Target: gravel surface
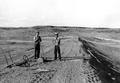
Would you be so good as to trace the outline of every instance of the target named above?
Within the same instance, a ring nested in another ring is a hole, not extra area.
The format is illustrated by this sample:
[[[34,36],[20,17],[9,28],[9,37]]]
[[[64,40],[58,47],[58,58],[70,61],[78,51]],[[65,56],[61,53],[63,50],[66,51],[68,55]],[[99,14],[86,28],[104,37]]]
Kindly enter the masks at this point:
[[[63,41],[61,46],[62,56],[62,60],[60,61],[58,60],[54,61],[53,59],[50,61],[43,63],[39,63],[35,60],[32,60],[28,63],[30,64],[29,66],[25,64],[24,64],[20,66],[16,66],[11,68],[12,69],[5,68],[4,70],[0,71],[0,83],[108,83],[110,82],[105,82],[101,81],[101,79],[98,74],[100,73],[92,67],[91,66],[88,59],[87,61],[86,58],[90,58],[90,56],[84,52],[82,48],[81,47],[82,44],[80,43],[76,37],[73,37],[73,38]],[[54,55],[53,52],[54,52],[52,46],[49,47],[51,48],[44,48],[44,55],[45,57],[49,56],[53,56]],[[75,58],[76,57],[78,58]]]

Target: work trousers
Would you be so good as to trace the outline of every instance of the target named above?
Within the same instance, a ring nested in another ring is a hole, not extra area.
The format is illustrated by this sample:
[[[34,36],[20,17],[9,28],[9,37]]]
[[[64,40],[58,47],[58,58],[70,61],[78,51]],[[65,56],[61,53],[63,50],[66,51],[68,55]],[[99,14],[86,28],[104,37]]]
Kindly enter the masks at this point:
[[[40,44],[35,44],[35,59],[38,59],[40,55]]]
[[[61,61],[61,57],[60,46],[59,45],[55,45],[54,52],[54,56],[55,54],[54,60],[58,59],[57,58],[57,53],[59,58]]]

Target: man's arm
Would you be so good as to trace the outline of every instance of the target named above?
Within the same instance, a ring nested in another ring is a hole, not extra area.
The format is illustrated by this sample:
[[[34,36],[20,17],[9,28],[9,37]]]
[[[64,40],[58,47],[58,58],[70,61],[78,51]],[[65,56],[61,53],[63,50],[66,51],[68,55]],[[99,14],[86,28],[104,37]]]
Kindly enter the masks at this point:
[[[35,40],[35,35],[33,38],[34,42]]]
[[[34,43],[37,39],[35,35],[33,39],[34,39]]]
[[[42,42],[41,36],[39,36],[39,41]]]
[[[61,43],[61,38],[59,38],[58,45],[62,44]]]

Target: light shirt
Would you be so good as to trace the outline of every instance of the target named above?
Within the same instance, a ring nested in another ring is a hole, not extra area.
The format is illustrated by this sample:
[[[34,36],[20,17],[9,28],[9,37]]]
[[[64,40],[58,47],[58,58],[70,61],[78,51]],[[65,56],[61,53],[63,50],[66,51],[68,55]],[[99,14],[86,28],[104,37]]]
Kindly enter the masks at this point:
[[[55,45],[60,45],[60,38],[56,38],[58,39],[55,39]]]
[[[34,38],[34,40],[36,44],[41,42],[42,41],[40,36],[35,35]]]

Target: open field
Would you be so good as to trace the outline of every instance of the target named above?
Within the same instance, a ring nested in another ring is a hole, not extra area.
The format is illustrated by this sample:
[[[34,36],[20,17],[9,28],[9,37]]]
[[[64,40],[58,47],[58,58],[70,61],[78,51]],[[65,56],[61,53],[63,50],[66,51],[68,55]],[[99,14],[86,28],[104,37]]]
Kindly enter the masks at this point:
[[[0,83],[119,83],[120,81],[116,79],[118,78],[113,76],[109,78],[103,77],[105,78],[100,77],[103,75],[107,75],[103,69],[99,70],[99,71],[94,69],[89,62],[89,59],[87,61],[86,58],[91,58],[90,57],[90,55],[84,50],[82,46],[83,44],[84,43],[78,40],[79,37],[84,39],[88,42],[91,42],[95,45],[91,46],[105,54],[107,55],[103,57],[110,59],[111,62],[117,66],[119,71],[120,65],[120,55],[119,57],[120,51],[120,44],[119,39],[120,41],[120,37],[119,28],[118,30],[114,29],[115,30],[109,29],[99,29],[79,28],[59,27],[47,26],[42,27],[36,26],[37,27],[27,28],[16,28],[18,29],[10,28],[12,29],[5,28],[1,28],[0,31],[0,79]],[[51,60],[45,63],[39,63],[31,58],[30,65],[30,67],[26,67],[23,63],[21,66],[15,66],[10,69],[9,68],[5,68],[7,65],[5,57],[5,55],[8,59],[8,65],[12,64],[12,62],[9,57],[9,55],[11,55],[13,60],[15,63],[24,61],[23,60],[23,56],[26,55],[30,57],[34,55],[34,47],[33,36],[35,35],[36,31],[39,31],[42,38],[41,49],[41,56],[49,59]],[[54,45],[53,41],[55,36],[54,34],[55,32],[59,32],[62,39],[61,43],[61,47],[62,61],[56,60],[58,61],[54,61]]]

